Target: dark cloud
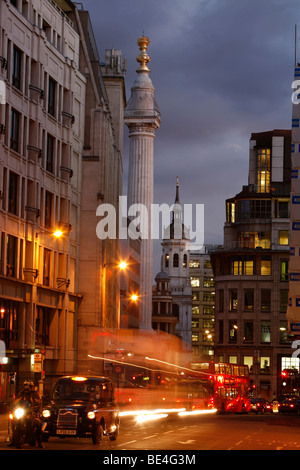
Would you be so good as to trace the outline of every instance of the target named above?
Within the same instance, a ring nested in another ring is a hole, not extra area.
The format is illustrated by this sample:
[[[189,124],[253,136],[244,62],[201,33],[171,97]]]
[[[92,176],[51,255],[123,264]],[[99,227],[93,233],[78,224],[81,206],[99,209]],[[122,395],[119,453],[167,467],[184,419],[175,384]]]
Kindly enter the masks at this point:
[[[299,0],[112,0],[108,1],[84,0],[83,7],[90,11],[100,55],[103,59],[106,48],[117,48],[122,50],[128,61],[126,81],[128,99],[137,68],[136,57],[138,53],[137,38],[144,31],[151,41],[149,49],[151,77],[156,90],[156,98],[162,112],[162,123],[155,140],[155,202],[172,203],[175,193],[176,175],[180,176],[182,202],[205,203],[205,241],[221,243],[223,239],[223,227],[225,215],[225,199],[236,194],[248,180],[248,147],[251,133],[280,128],[289,128],[291,121],[291,100],[294,59],[294,27],[300,20]],[[128,157],[125,153],[125,169]]]

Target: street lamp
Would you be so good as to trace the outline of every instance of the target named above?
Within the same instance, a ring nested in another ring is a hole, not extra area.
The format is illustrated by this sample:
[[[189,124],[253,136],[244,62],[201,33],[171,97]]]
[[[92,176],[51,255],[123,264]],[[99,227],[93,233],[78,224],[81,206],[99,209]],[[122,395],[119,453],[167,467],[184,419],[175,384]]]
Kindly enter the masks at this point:
[[[128,266],[127,262],[123,261],[122,261],[118,264],[120,265],[118,265],[121,270],[125,270]]]
[[[130,300],[134,301],[135,303],[138,299],[138,295],[137,294],[133,294],[130,296]]]
[[[63,234],[63,232],[59,229],[57,229],[53,234],[56,238],[60,238]]]

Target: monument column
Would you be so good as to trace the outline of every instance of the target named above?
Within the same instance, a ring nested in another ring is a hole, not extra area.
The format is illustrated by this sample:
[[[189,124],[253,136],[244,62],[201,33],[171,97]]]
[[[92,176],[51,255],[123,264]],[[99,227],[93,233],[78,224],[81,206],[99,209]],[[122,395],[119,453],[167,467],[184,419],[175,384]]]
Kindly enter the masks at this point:
[[[131,95],[125,113],[125,124],[128,126],[130,143],[129,154],[128,195],[128,209],[134,204],[142,204],[147,208],[148,214],[148,233],[141,231],[142,242],[141,247],[140,276],[140,328],[152,328],[152,280],[153,258],[153,242],[151,239],[151,206],[153,203],[153,154],[155,131],[160,125],[160,112],[155,100],[155,90],[149,76],[150,71],[147,65],[150,60],[147,51],[150,42],[147,37],[143,36],[138,38],[137,43],[140,49],[140,54],[137,58],[137,62],[140,64],[137,70],[137,76],[131,91]]]

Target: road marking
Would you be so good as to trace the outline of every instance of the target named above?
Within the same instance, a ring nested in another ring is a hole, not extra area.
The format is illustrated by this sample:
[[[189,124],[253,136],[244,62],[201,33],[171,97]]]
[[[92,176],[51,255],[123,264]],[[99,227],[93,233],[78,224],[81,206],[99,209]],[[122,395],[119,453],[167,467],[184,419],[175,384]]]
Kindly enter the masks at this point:
[[[197,441],[194,440],[189,440],[185,442],[180,441],[176,441],[179,443],[185,445],[191,444]]]
[[[136,440],[134,440],[124,443],[116,445],[119,447],[120,446],[124,446],[137,442]]]
[[[157,437],[157,434],[154,435],[145,437],[144,436],[143,440],[149,439],[155,437]]]

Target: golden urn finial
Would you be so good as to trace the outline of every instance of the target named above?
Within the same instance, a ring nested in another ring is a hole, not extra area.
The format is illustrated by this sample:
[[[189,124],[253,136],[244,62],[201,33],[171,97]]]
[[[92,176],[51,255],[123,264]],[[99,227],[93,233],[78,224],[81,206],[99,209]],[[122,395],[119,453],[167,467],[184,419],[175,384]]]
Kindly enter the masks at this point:
[[[137,62],[141,64],[137,70],[137,72],[150,72],[149,67],[148,69],[147,63],[151,60],[147,53],[147,50],[149,46],[150,42],[149,38],[143,35],[142,36],[138,38],[137,43],[139,47],[141,52],[139,56],[136,58]]]

